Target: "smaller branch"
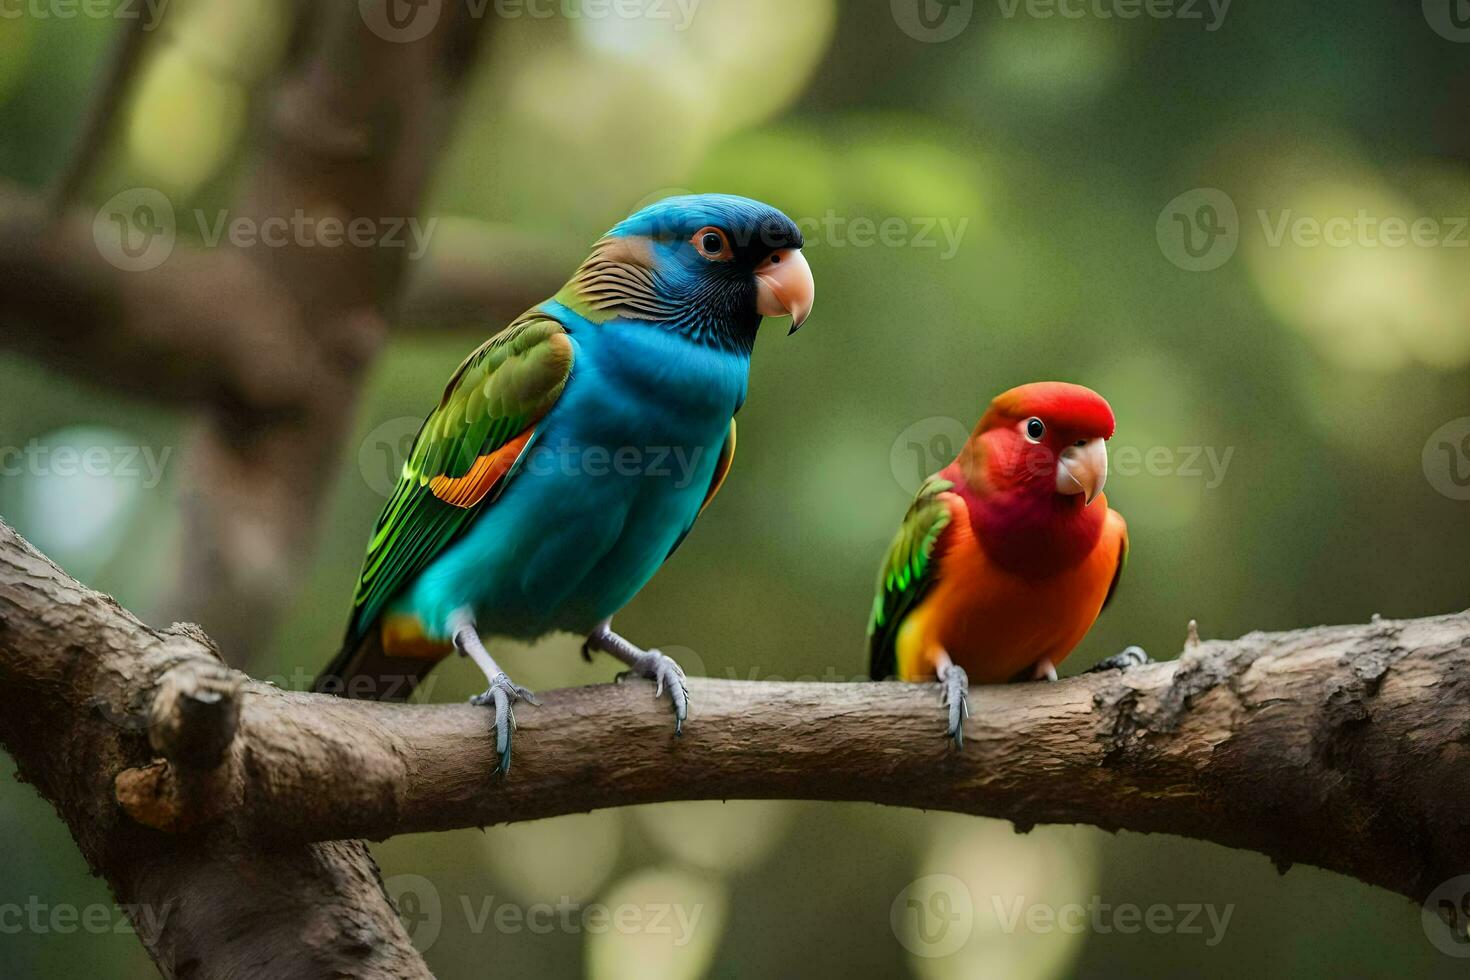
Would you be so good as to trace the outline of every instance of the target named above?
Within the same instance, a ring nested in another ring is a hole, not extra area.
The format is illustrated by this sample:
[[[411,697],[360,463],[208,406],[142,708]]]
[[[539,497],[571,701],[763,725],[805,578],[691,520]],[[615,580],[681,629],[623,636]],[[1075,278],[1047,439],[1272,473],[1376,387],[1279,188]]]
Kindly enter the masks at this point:
[[[221,766],[234,739],[238,725],[241,676],[220,665],[185,663],[165,674],[161,681],[149,715],[148,731],[150,746],[171,763],[184,770],[209,771]]]
[[[135,820],[150,828],[176,833],[191,830],[220,817],[232,775],[224,765],[238,728],[242,675],[207,660],[189,660],[169,670],[159,681],[147,719],[149,745],[163,757],[145,766],[123,770],[115,779],[115,795],[120,805]]]
[[[94,241],[92,216],[77,213],[49,222],[39,202],[11,191],[0,194],[0,316],[4,321],[3,342],[80,378],[142,397],[176,403],[226,406],[237,412],[274,414],[292,411],[320,376],[324,358],[317,345],[297,328],[301,310],[236,249],[201,252],[179,248],[160,267],[144,272],[126,272],[106,260]]]

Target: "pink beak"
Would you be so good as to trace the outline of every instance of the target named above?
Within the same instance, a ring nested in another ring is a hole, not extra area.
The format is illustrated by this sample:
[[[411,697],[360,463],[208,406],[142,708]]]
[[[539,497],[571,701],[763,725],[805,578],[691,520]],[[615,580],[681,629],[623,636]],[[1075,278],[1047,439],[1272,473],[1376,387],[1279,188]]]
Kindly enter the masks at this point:
[[[788,248],[773,253],[756,271],[758,287],[758,312],[764,316],[791,316],[793,323],[790,333],[794,334],[808,318],[814,305],[815,287],[813,276],[808,262],[800,249]]]

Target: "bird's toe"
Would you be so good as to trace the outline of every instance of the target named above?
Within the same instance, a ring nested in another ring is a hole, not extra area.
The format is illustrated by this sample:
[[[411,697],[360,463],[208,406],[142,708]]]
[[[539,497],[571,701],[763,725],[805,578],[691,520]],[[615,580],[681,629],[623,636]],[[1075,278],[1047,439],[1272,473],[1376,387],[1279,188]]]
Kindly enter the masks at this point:
[[[504,775],[508,773],[511,765],[513,736],[516,730],[514,707],[515,701],[524,701],[538,707],[541,703],[530,690],[512,682],[505,673],[498,674],[486,691],[471,698],[470,702],[478,706],[493,707],[496,738],[496,750],[499,760],[498,770]]]
[[[942,703],[947,707],[948,717],[946,736],[952,739],[957,749],[962,749],[964,742],[964,722],[969,717],[968,694],[969,681],[966,674],[960,667],[951,665],[940,683]]]
[[[1112,670],[1124,670],[1153,662],[1152,658],[1148,655],[1144,649],[1136,645],[1128,647],[1120,653],[1105,659],[1086,671],[1090,673]]]

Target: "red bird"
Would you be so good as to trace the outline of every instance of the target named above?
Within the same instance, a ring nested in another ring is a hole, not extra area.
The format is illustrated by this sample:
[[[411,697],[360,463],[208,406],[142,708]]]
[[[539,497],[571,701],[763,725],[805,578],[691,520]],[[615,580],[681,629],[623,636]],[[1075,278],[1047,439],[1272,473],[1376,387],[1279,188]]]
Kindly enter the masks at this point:
[[[962,746],[969,680],[986,683],[1056,677],[1056,668],[1081,641],[1115,591],[1128,554],[1127,525],[1102,494],[1108,471],[1106,441],[1114,434],[1115,420],[1108,402],[1087,387],[1057,382],[1039,382],[1012,389],[996,398],[954,461],[923,484],[909,510],[881,568],[869,631],[872,678],[939,681],[949,716],[948,735]],[[1119,668],[1146,661],[1142,650],[1132,647],[1098,667]]]

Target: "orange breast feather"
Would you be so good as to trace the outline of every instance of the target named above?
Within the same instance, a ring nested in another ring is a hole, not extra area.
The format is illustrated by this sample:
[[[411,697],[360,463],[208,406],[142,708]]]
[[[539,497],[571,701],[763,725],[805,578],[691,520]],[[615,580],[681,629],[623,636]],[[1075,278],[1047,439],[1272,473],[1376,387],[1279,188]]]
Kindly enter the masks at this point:
[[[908,616],[900,630],[897,646],[899,676],[908,681],[934,678],[937,655],[943,650],[967,672],[972,683],[1003,683],[1045,659],[1057,665],[1079,644],[1098,616],[1118,568],[1126,527],[1120,515],[1109,510],[1102,535],[1092,553],[1076,566],[1045,578],[1027,578],[999,568],[987,558],[967,519],[960,513],[950,526],[936,584],[923,603]],[[1108,506],[1103,496],[1093,506]]]

